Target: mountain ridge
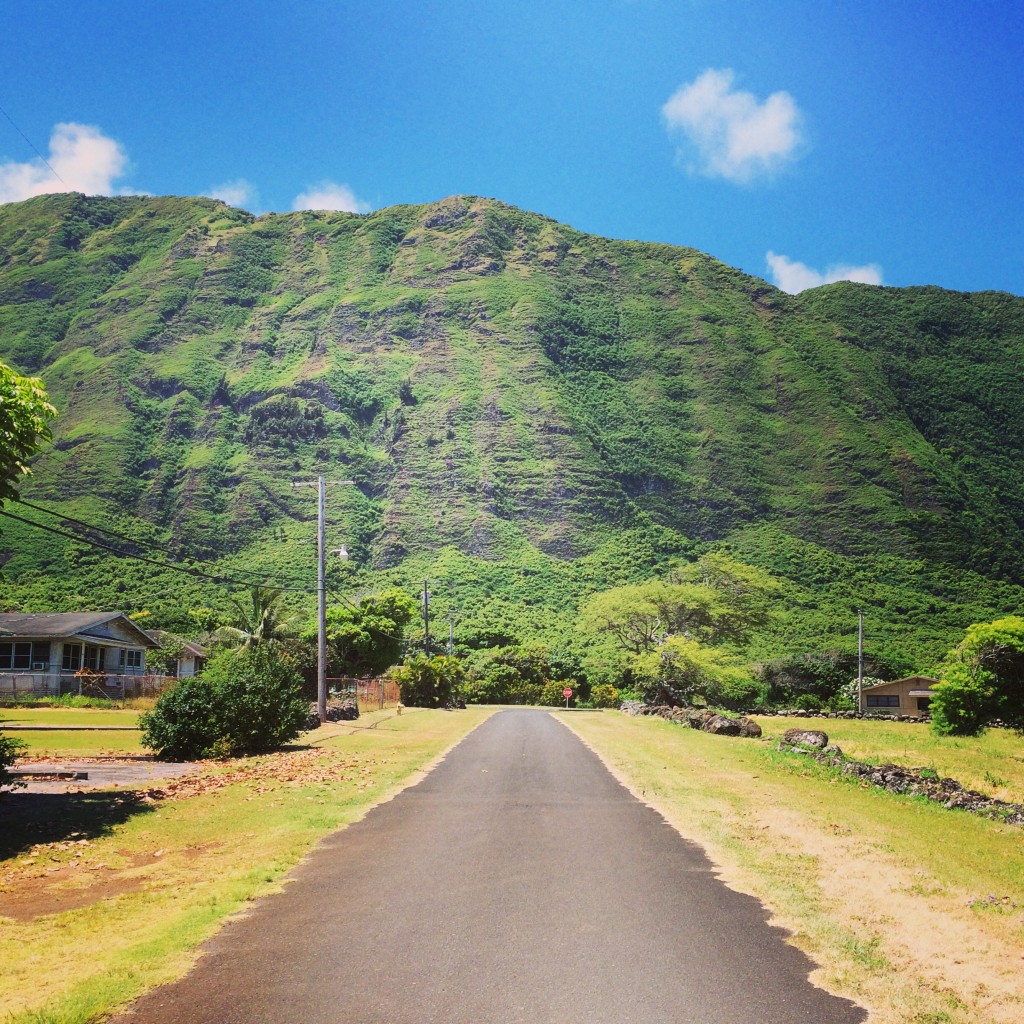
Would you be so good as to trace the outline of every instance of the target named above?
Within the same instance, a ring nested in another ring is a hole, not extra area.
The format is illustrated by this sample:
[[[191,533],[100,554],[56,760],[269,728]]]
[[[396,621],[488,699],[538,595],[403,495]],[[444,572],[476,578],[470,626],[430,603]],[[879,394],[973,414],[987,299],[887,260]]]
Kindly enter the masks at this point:
[[[275,565],[274,547],[306,529],[310,509],[287,488],[291,477],[325,469],[357,480],[332,500],[359,568],[387,572],[450,548],[491,562],[596,558],[623,530],[678,552],[767,529],[848,558],[887,556],[965,569],[1015,584],[1021,579],[1024,530],[1016,441],[999,446],[997,433],[1024,425],[1017,354],[1024,343],[1024,300],[1006,293],[882,288],[841,283],[792,296],[692,248],[596,237],[496,201],[464,195],[361,214],[309,213],[250,215],[214,200],[185,197],[88,198],[68,193],[0,207],[0,359],[43,378],[61,414],[26,496],[111,517],[185,555]],[[61,549],[47,550],[20,535],[6,562],[12,579],[52,571]]]

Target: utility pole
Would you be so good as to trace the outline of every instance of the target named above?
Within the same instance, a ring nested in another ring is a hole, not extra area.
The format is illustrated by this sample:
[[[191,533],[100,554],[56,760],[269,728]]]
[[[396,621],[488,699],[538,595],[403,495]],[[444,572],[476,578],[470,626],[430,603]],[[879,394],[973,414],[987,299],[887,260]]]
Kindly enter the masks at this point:
[[[857,682],[858,700],[858,713],[863,712],[863,612],[858,610],[858,678]]]
[[[424,579],[422,600],[424,629],[424,653],[428,658],[430,655],[429,618],[429,602],[428,581]]]
[[[450,657],[454,655],[454,607],[449,607],[449,631],[448,654]]]
[[[326,483],[324,476],[320,474],[316,481],[292,482],[293,489],[304,486],[316,486],[318,492],[317,541],[318,654],[317,665],[317,704],[319,721],[323,724],[327,719],[327,683],[326,616],[326,536],[325,513]],[[331,481],[332,485],[344,486],[355,485],[353,480]]]

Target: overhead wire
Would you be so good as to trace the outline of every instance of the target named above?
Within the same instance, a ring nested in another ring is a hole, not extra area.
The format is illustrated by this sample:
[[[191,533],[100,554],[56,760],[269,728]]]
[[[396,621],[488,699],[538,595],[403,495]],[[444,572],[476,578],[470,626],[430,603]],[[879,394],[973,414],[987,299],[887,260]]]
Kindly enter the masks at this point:
[[[0,510],[1,515],[52,534],[110,552],[118,556],[173,571],[199,579],[220,584],[233,584],[246,587],[253,586],[254,580],[245,580],[223,574],[210,574],[175,562],[153,559],[144,556],[123,551],[108,544],[49,526],[4,510]],[[94,531],[106,534],[131,544],[140,544],[151,549],[164,550],[155,544],[138,540],[75,518],[67,516],[23,499],[17,499],[18,503]],[[259,577],[262,584],[281,591],[314,594],[318,589],[314,586],[293,586],[285,585],[251,570],[233,570],[252,576]],[[356,611],[361,610],[359,606],[345,595],[328,588],[329,593],[341,603]],[[369,630],[400,643],[405,637],[393,634],[377,626],[367,626]]]
[[[193,569],[178,563],[152,559],[141,555],[128,553],[97,540],[84,538],[78,535],[54,528],[4,510],[0,510],[1,515],[52,534],[108,551],[120,557],[140,562],[212,582],[233,584],[245,587],[253,586],[253,580],[243,580],[223,574],[212,574]],[[315,593],[317,588],[307,586],[303,587],[283,586],[275,584],[273,580],[263,579],[265,584],[279,590],[291,592]]]
[[[66,186],[68,185],[64,180],[46,159],[34,144],[20,128],[6,111],[0,106],[0,111],[15,130],[36,154],[43,163],[60,182]]]
[[[165,547],[157,542],[138,539],[117,532],[56,511],[23,499],[19,497],[18,503],[35,510],[92,531],[107,535],[134,546],[139,546],[165,554],[169,554]],[[235,569],[231,572],[266,579],[266,575],[255,570]],[[287,582],[303,586],[301,582],[293,577],[287,577]],[[206,560],[191,556],[193,561],[205,562]],[[89,543],[88,538],[75,538],[84,543]],[[131,557],[127,552],[124,557]]]

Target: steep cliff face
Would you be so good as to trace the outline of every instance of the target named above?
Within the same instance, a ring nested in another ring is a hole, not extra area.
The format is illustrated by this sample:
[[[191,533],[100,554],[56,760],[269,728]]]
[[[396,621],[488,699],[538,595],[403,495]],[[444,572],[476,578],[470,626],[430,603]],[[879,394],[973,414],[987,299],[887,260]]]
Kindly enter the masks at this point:
[[[152,526],[171,552],[206,558],[264,551],[307,526],[309,502],[291,492],[290,480],[319,471],[357,481],[334,500],[356,561],[379,569],[449,545],[489,560],[515,559],[532,550],[569,561],[592,552],[624,530],[662,528],[664,537],[710,542],[759,526],[850,556],[876,552],[949,561],[1016,577],[1021,566],[1020,440],[1024,299],[961,296],[939,291],[835,286],[794,298],[692,249],[597,238],[489,199],[462,197],[368,214],[300,213],[255,217],[212,200],[170,197],[86,198],[71,193],[0,207],[0,358],[43,378],[59,411],[53,450],[40,457],[29,497]],[[47,563],[48,551],[14,552],[11,569]],[[1016,438],[1000,446],[992,422]]]

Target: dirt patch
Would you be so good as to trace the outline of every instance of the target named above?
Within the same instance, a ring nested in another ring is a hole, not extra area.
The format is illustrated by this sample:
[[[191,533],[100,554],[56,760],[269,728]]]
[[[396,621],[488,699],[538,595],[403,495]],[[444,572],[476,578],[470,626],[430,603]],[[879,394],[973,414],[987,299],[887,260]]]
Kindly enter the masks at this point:
[[[27,922],[42,916],[80,909],[105,899],[110,899],[142,888],[147,880],[137,877],[126,877],[109,866],[100,864],[87,867],[63,867],[40,876],[24,876],[14,882],[13,888],[0,892],[0,918],[9,918],[19,922]]]

